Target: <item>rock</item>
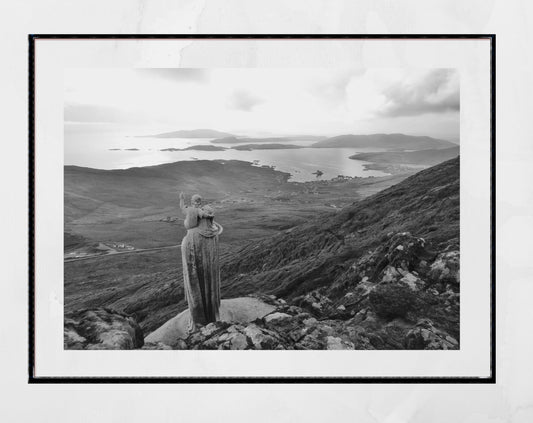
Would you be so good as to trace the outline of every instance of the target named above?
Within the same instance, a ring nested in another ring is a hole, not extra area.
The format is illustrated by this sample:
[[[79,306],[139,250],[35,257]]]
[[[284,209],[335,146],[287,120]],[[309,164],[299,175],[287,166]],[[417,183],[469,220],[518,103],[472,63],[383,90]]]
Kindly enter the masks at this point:
[[[316,316],[322,316],[327,315],[334,312],[333,303],[328,297],[322,294],[315,290],[304,296],[297,297],[292,301],[295,305],[303,308],[308,310]]]
[[[402,232],[394,235],[388,239],[379,247],[373,252],[374,260],[374,274],[373,279],[377,279],[380,272],[390,266],[398,270],[401,269],[411,271],[421,271],[421,263],[428,260],[431,260],[437,255],[427,248],[425,240],[422,238],[412,236],[409,232]],[[389,278],[396,275],[390,275],[386,278]]]
[[[158,343],[145,343],[141,349],[146,350],[172,350],[172,347],[169,346],[160,342],[156,342]]]
[[[411,273],[410,272],[406,272],[404,276],[400,279],[400,283],[401,282],[408,286],[411,290],[416,291],[417,291],[424,287],[425,283],[420,279]]]
[[[239,333],[234,335],[233,336],[229,341],[230,343],[230,349],[233,350],[240,350],[247,349],[248,345],[247,338],[244,334]]]
[[[280,344],[277,339],[268,332],[264,330],[253,324],[251,324],[245,328],[244,332],[251,342],[256,349],[261,350],[265,349],[267,350],[276,348]]]
[[[250,349],[259,350],[287,349],[291,348],[287,341],[278,335],[277,333],[253,323],[247,325],[241,324],[228,325],[228,323],[220,322],[213,324],[218,328],[215,331],[211,330],[204,336],[201,331],[196,332],[184,340],[187,349],[212,350],[248,350]]]
[[[309,318],[307,319],[306,319],[302,322],[307,326],[311,326],[316,325],[318,321],[317,320],[316,318]]]
[[[351,322],[355,325],[359,324],[360,323],[364,320],[366,319],[367,311],[367,309],[366,308],[361,310],[357,313],[354,312],[354,316],[351,320]]]
[[[256,298],[250,297],[241,297],[232,299],[224,299],[221,301],[220,314],[221,321],[225,322],[240,323],[247,323],[259,318],[261,318],[275,310],[275,306],[266,303]],[[179,339],[185,339],[188,335],[187,330],[189,319],[189,312],[186,310],[168,321],[145,338],[145,342],[150,342],[154,343],[161,342],[173,347],[178,344]],[[210,325],[207,325],[204,330]]]
[[[128,350],[142,347],[144,343],[142,331],[135,319],[125,314],[106,308],[97,308],[68,313],[65,315],[64,332],[64,349],[115,350]]]
[[[384,271],[383,273],[382,282],[388,283],[397,280],[400,276],[400,274],[398,270],[392,266],[387,266]]]
[[[459,284],[460,280],[459,270],[460,262],[460,255],[459,251],[450,251],[438,255],[435,261],[431,264],[428,277],[434,282]]]
[[[278,324],[283,322],[292,318],[292,316],[288,314],[279,312],[275,312],[264,317],[264,321],[268,324]]]
[[[459,344],[457,340],[444,332],[435,328],[432,321],[428,319],[422,319],[417,322],[416,327],[407,332],[404,343],[407,349],[440,350],[459,349]]]
[[[210,336],[218,330],[218,328],[216,324],[214,323],[209,323],[209,324],[201,328],[200,331],[202,335],[203,336],[208,337]]]
[[[337,310],[341,311],[345,311],[346,309],[346,307],[345,306],[341,304],[341,306],[340,304],[337,308]]]
[[[329,350],[349,350],[354,349],[354,347],[353,343],[346,342],[342,340],[342,339],[338,337],[328,336],[326,339],[326,343],[328,351]]]

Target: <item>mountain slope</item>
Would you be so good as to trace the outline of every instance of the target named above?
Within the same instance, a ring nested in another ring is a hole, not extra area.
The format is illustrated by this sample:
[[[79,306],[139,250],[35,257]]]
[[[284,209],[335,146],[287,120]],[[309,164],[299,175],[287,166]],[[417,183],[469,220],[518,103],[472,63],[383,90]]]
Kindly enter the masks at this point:
[[[276,312],[286,315],[278,328],[272,321],[252,328],[221,327],[220,337],[227,337],[226,332],[273,331],[284,339],[282,348],[316,349],[346,347],[361,349],[394,349],[399,348],[432,349],[458,348],[459,331],[459,157],[420,172],[391,187],[349,205],[337,213],[325,213],[263,240],[221,247],[222,278],[222,297],[226,299],[251,295],[273,294],[280,298]],[[173,248],[136,255],[112,256],[65,264],[65,311],[75,312],[85,308],[110,307],[134,317],[146,335],[160,326],[187,307],[184,295],[179,252]],[[191,340],[187,348],[206,348],[207,342]],[[269,209],[262,209],[261,216],[269,217]],[[444,339],[451,343],[443,346]]]
[[[401,134],[386,134],[354,135],[350,134],[348,135],[342,135],[326,139],[313,144],[313,147],[328,148],[334,147],[343,148],[383,148],[395,150],[412,150],[435,149],[451,148],[457,146],[454,143],[447,141],[424,136],[413,136]]]
[[[410,232],[417,237],[423,237],[431,247],[439,251],[452,245],[457,247],[459,242],[459,157],[420,172],[387,189],[344,208],[339,214],[324,216],[252,245],[247,245],[233,255],[234,259],[223,267],[227,297],[235,290],[242,292],[244,287],[285,297],[293,297],[323,286],[340,286],[350,278],[350,267],[370,250],[385,242],[390,233]]]

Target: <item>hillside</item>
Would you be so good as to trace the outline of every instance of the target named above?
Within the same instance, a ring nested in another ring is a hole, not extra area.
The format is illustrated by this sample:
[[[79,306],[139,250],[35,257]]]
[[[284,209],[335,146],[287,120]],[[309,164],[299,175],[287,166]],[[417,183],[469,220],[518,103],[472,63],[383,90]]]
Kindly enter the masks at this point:
[[[94,241],[119,241],[141,248],[174,245],[183,235],[184,229],[175,218],[180,215],[178,208],[178,195],[181,190],[188,196],[200,192],[206,201],[216,204],[222,219],[227,205],[236,202],[243,202],[243,207],[252,204],[253,199],[241,200],[248,191],[254,197],[262,198],[265,192],[277,192],[288,178],[289,174],[266,168],[258,167],[242,161],[215,161],[199,160],[172,163],[154,166],[121,170],[103,170],[70,166],[64,167],[64,204],[65,230],[74,234],[82,235]],[[231,233],[238,237],[239,231],[235,230]],[[253,190],[262,191],[254,195]]]
[[[407,174],[378,178],[355,178],[349,181],[320,181],[304,183],[286,182],[290,174],[236,160],[214,161],[197,160],[121,170],[103,170],[69,166],[64,168],[64,206],[65,232],[86,237],[88,242],[101,242],[111,246],[118,242],[137,248],[150,248],[177,245],[184,234],[181,214],[178,208],[178,195],[181,190],[188,196],[199,192],[216,210],[217,218],[226,229],[223,241],[229,243],[271,235],[282,229],[289,228],[309,219],[319,212],[327,211],[332,212],[358,198],[372,194],[405,178]]]
[[[359,160],[377,163],[404,164],[427,165],[434,165],[453,158],[459,156],[459,146],[455,146],[455,147],[443,149],[433,149],[403,152],[382,152],[360,153],[350,156],[350,159]]]
[[[226,295],[233,295],[233,290],[242,291],[243,286],[265,293],[286,297],[293,297],[324,286],[332,291],[352,282],[352,265],[372,250],[385,242],[391,234],[407,232],[422,238],[437,251],[450,247],[458,248],[459,240],[459,157],[417,173],[400,183],[346,207],[339,214],[319,217],[276,236],[251,245],[247,245],[235,252],[233,260],[224,266]]]
[[[348,135],[342,135],[326,139],[313,144],[313,147],[328,148],[334,147],[343,148],[383,148],[391,150],[413,150],[436,149],[442,149],[456,147],[456,144],[448,141],[437,139],[426,136],[415,136],[400,134],[385,134],[355,135],[350,134]]]
[[[182,342],[180,348],[254,348],[249,334],[267,341],[260,348],[297,349],[350,348],[363,349],[457,349],[459,333],[459,159],[457,158],[420,172],[382,191],[352,203],[336,213],[325,212],[261,240],[221,245],[222,298],[237,298],[251,294],[275,306],[274,316],[246,325],[223,323]],[[86,308],[110,307],[135,319],[146,336],[186,308],[183,290],[179,252],[175,248],[151,252],[114,256],[65,264],[65,311],[73,315]],[[233,336],[246,342],[226,343]],[[261,216],[267,218],[272,214],[263,209]],[[149,348],[170,348],[156,345]]]

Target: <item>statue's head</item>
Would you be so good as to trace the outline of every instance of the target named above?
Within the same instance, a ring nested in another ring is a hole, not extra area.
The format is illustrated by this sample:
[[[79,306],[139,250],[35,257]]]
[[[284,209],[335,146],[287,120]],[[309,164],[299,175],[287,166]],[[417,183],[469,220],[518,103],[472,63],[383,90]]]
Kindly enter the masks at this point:
[[[196,194],[194,194],[191,198],[191,203],[193,207],[200,207],[202,203],[202,199],[200,195]]]
[[[213,218],[214,216],[214,210],[211,206],[207,205],[203,207],[202,208],[203,212],[206,217]]]

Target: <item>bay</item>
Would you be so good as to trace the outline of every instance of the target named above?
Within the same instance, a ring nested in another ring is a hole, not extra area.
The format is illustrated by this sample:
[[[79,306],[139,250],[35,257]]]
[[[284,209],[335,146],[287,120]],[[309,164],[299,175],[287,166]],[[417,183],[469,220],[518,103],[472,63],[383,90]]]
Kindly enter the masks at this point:
[[[118,131],[83,131],[66,128],[65,133],[64,164],[101,169],[122,169],[155,165],[179,161],[202,160],[241,160],[254,163],[259,166],[273,166],[276,170],[291,173],[290,181],[303,182],[318,179],[314,173],[318,170],[324,173],[319,178],[327,180],[341,175],[355,177],[375,177],[389,175],[384,172],[376,170],[365,170],[364,165],[369,162],[349,159],[351,155],[359,152],[380,151],[380,149],[330,148],[316,148],[308,147],[316,141],[300,140],[290,140],[290,144],[300,145],[307,148],[295,149],[263,150],[243,151],[230,149],[239,144],[211,144],[212,139],[190,138],[175,138],[137,137]],[[196,145],[214,145],[229,148],[223,151],[205,151],[197,150],[175,151],[161,151],[168,148],[181,149]]]

